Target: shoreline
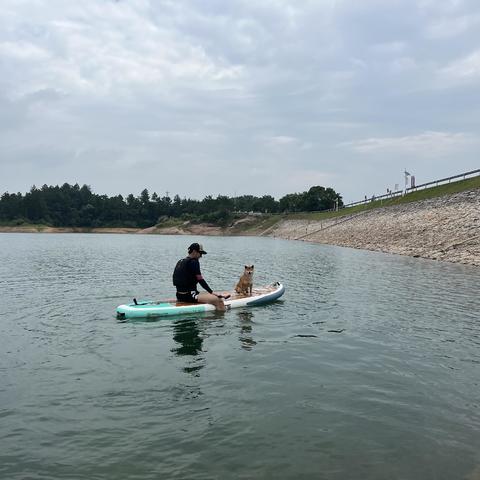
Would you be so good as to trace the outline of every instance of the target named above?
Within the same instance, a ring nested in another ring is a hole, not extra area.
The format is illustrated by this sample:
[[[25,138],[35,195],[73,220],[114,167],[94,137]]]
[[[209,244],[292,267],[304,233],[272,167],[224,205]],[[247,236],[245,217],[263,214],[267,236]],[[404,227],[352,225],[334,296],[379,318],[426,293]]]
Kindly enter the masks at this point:
[[[50,227],[29,225],[23,226],[0,226],[0,233],[66,233],[135,234],[227,236],[267,236],[291,240],[295,240],[397,254],[476,266],[480,266],[480,188],[399,205],[384,207],[325,220],[295,219],[283,218],[273,225],[266,227],[250,223],[248,218],[238,221],[230,227],[224,228],[203,224],[191,225],[186,223],[177,226],[140,228],[94,228]]]
[[[0,233],[39,233],[43,234],[54,233],[138,233],[142,229],[118,227],[113,228],[94,228],[72,227],[49,227],[41,226],[37,227],[32,225],[26,226],[0,226]]]
[[[462,192],[400,205],[379,208],[341,217],[320,221],[298,220],[283,220],[268,234],[282,238],[334,245],[387,253],[404,255],[476,266],[480,266],[480,188]]]

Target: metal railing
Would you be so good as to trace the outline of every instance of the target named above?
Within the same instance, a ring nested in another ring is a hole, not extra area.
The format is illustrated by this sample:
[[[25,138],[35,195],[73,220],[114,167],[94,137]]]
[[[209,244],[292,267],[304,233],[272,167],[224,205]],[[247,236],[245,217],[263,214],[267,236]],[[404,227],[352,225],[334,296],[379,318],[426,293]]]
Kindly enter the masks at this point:
[[[372,201],[380,200],[389,198],[393,198],[399,196],[400,196],[405,192],[402,190],[397,190],[399,191],[391,192],[378,196],[374,195],[370,198],[366,198],[363,200],[358,201],[349,203],[350,204],[345,204],[342,208],[350,207],[371,202]],[[333,210],[335,209],[330,209]]]
[[[437,180],[412,187],[406,188],[407,192],[411,192],[434,185],[437,186],[443,183],[451,183],[451,180],[458,179],[466,179],[466,177],[475,176],[480,175],[480,169],[479,169],[457,175]]]
[[[453,180],[459,181],[460,179],[464,180],[468,177],[480,176],[480,169],[473,170],[449,177],[444,178],[407,188],[403,190],[392,191],[382,195],[373,195],[372,197],[349,203],[337,208],[326,209],[322,210],[317,210],[315,211],[324,213],[329,212],[338,211],[342,209],[358,205],[367,204],[374,201],[396,198],[418,190],[435,186],[442,184],[449,183]],[[292,213],[313,213],[311,212],[289,212]],[[311,235],[309,234],[305,236]]]
[[[472,177],[480,175],[480,169],[476,169],[471,171],[445,178],[436,180],[422,184],[414,186],[415,187],[409,187],[404,190],[398,190],[394,192],[390,192],[386,194],[375,196],[375,195],[370,198],[366,198],[363,200],[358,201],[347,204],[340,208],[345,208],[368,203],[374,201],[393,198],[416,191],[422,189],[442,184],[449,183],[453,180],[466,179],[468,177]],[[336,209],[325,210],[328,211],[333,211]]]

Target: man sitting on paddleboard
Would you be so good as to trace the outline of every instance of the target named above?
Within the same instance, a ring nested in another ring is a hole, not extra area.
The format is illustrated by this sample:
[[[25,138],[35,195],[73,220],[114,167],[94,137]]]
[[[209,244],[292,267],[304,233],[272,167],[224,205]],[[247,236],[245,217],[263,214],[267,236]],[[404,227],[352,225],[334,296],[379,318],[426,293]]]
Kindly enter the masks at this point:
[[[199,259],[208,252],[203,250],[203,246],[198,243],[192,243],[188,249],[188,256],[178,261],[173,272],[173,283],[177,290],[176,295],[178,302],[195,303],[204,303],[214,305],[217,310],[222,311],[226,310],[222,297],[214,293],[202,276],[200,269]],[[209,293],[199,293],[197,289],[197,282]]]

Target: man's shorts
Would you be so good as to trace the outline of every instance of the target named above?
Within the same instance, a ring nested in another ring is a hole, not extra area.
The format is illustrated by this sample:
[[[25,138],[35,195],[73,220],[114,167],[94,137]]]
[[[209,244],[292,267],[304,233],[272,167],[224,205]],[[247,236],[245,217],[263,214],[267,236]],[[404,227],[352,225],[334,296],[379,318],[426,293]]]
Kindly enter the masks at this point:
[[[198,298],[199,292],[195,290],[196,291],[184,292],[177,292],[176,295],[177,299],[179,302],[192,303],[198,303]]]

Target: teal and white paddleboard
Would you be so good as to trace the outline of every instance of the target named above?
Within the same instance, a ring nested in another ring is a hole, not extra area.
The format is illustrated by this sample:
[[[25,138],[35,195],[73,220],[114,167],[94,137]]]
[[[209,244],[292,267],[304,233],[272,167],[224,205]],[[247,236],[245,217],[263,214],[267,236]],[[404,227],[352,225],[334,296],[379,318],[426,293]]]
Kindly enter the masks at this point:
[[[184,314],[207,312],[215,310],[215,306],[208,304],[195,304],[179,302],[175,300],[168,300],[159,302],[142,300],[138,302],[117,306],[117,318],[122,319],[145,318],[151,318]],[[280,282],[276,282],[271,285],[263,287],[254,288],[251,296],[242,295],[235,292],[229,292],[230,296],[225,302],[227,309],[243,307],[248,307],[261,305],[272,302],[281,297],[286,289]]]

